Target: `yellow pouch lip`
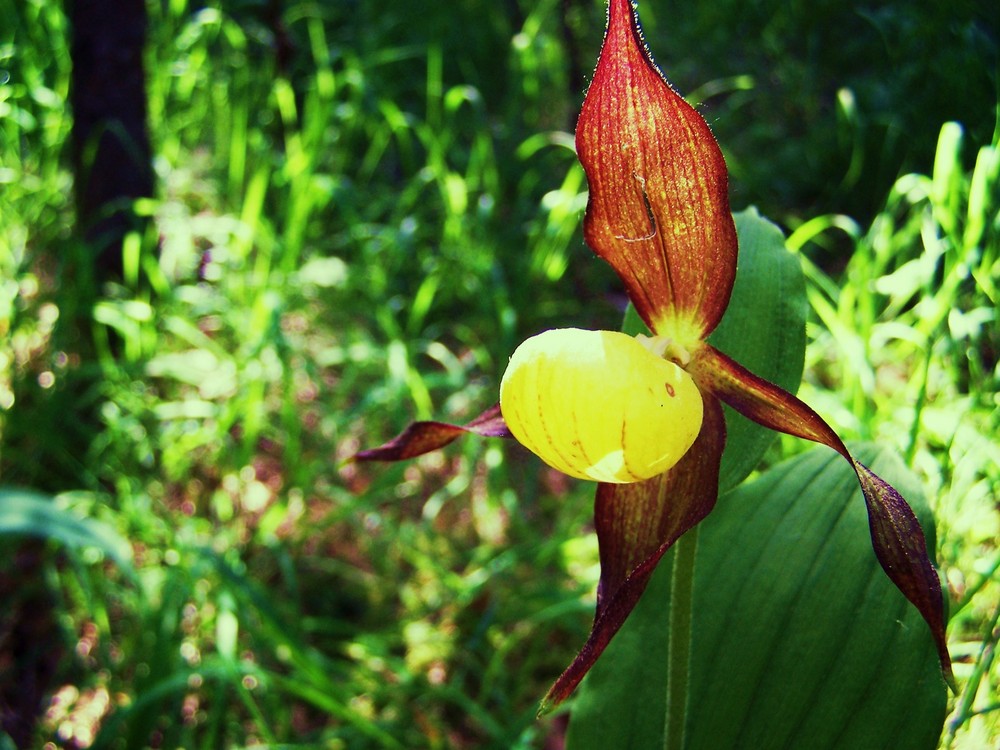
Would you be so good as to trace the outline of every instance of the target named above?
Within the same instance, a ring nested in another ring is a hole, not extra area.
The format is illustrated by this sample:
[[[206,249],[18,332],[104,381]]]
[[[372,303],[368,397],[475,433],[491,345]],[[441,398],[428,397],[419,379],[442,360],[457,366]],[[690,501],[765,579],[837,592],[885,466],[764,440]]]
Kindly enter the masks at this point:
[[[515,438],[553,468],[572,476],[593,481],[620,483],[640,481],[667,471],[687,452],[700,430],[703,406],[700,392],[689,375],[678,365],[653,354],[648,347],[636,339],[620,332],[568,328],[549,330],[525,340],[512,355],[500,387],[501,413]]]

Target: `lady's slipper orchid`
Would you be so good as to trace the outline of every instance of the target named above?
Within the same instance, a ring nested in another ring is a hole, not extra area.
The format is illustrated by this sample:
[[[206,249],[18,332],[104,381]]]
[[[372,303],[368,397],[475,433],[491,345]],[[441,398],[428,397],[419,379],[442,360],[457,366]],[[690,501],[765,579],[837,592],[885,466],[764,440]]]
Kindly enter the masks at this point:
[[[619,333],[553,330],[527,340],[514,354],[501,384],[500,404],[463,427],[436,422],[417,422],[388,444],[357,454],[357,460],[401,460],[444,446],[466,431],[486,436],[514,437],[554,467],[570,475],[598,481],[594,515],[602,562],[596,614],[589,640],[547,695],[544,706],[556,705],[570,694],[632,611],[664,552],[711,511],[717,499],[720,461],[726,439],[722,402],[765,427],[825,444],[842,454],[855,469],[866,501],[874,551],[887,575],[920,612],[931,628],[946,679],[952,676],[945,636],[942,591],[916,516],[895,489],[853,458],[839,437],[815,412],[796,397],[754,375],[706,342],[726,311],[736,272],[737,236],[728,201],[726,163],[704,119],[667,84],[647,53],[629,0],[610,0],[607,32],[597,66],[578,121],[575,144],[589,182],[589,199],[584,221],[584,240],[618,273],[637,312],[654,336],[641,342]]]

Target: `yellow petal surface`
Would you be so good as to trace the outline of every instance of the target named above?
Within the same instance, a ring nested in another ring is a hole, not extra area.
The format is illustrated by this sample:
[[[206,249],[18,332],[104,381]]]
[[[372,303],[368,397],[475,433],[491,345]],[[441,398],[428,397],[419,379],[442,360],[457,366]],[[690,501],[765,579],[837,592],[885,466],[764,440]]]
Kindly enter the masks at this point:
[[[652,353],[635,339],[620,332],[569,329],[548,330],[523,342],[513,354],[500,385],[501,414],[516,439],[552,467],[574,477],[602,482],[621,483],[641,481],[667,471],[688,451],[700,431],[703,407],[701,395],[690,376],[679,366]]]

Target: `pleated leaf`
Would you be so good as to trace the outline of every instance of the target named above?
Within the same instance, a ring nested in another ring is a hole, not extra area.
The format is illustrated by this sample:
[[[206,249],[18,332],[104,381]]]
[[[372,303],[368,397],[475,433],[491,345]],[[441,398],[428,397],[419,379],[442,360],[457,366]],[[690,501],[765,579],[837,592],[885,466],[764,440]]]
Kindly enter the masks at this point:
[[[720,498],[715,511],[700,526],[695,579],[691,676],[685,747],[689,750],[746,749],[750,750],[935,749],[946,713],[946,694],[933,638],[918,613],[883,573],[870,548],[865,507],[855,473],[834,451],[819,448],[785,462]],[[669,552],[632,615],[584,683],[572,708],[568,750],[663,748],[671,561]],[[907,493],[933,543],[933,520],[916,480],[894,455],[871,445],[857,446],[853,453]]]
[[[793,395],[757,376],[709,345],[704,345],[696,354],[689,369],[702,391],[712,393],[745,416],[766,427],[820,443],[836,450],[853,468],[861,487],[868,512],[872,548],[885,573],[922,614],[937,643],[943,676],[954,684],[946,638],[942,590],[938,576],[929,557],[928,548],[919,522],[905,499],[894,487],[853,456],[836,433],[813,409]]]
[[[786,249],[783,235],[779,227],[760,215],[753,207],[734,215],[740,244],[740,262],[730,304],[720,324],[709,339],[710,343],[752,371],[763,375],[787,391],[795,394],[802,379],[806,344],[805,327],[807,308],[804,275],[798,258]],[[733,488],[755,468],[778,435],[726,406],[725,413],[727,432],[727,450],[723,457],[719,487],[724,491]]]

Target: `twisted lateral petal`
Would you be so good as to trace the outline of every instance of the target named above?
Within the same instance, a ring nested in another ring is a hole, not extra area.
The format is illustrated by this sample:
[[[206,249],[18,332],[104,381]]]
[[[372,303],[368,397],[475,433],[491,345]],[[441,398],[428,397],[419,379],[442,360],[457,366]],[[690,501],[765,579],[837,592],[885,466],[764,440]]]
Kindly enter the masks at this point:
[[[504,419],[516,439],[554,468],[574,477],[605,482],[633,482],[647,479],[670,469],[693,444],[702,423],[702,398],[693,381],[681,367],[652,353],[634,338],[619,332],[572,329],[549,330],[524,341],[512,356],[501,383],[500,402]]]
[[[919,611],[929,626],[937,647],[943,674],[950,686],[954,684],[945,630],[944,602],[940,581],[928,554],[924,534],[910,506],[894,488],[853,457],[837,434],[817,413],[795,396],[756,376],[706,343],[697,352],[689,368],[702,391],[712,394],[745,416],[768,428],[821,443],[834,449],[850,462],[858,477],[867,507],[873,549],[883,569],[895,585]]]
[[[601,569],[596,613],[590,636],[580,653],[554,684],[543,701],[540,712],[549,711],[570,695],[632,612],[662,556],[686,532],[702,520],[714,507],[718,494],[719,467],[725,440],[725,425],[720,402],[712,396],[705,396],[703,427],[692,447],[670,471],[643,482],[631,484],[599,484],[595,503],[595,525],[599,542]]]
[[[629,0],[610,0],[608,27],[600,57],[576,127],[577,154],[587,174],[590,193],[584,224],[585,239],[592,249],[615,268],[640,316],[654,333],[670,336],[689,348],[715,328],[728,304],[736,270],[737,238],[728,203],[726,166],[720,150],[704,119],[667,84],[648,56]]]
[[[352,458],[356,461],[400,461],[419,456],[447,445],[463,434],[472,433],[485,437],[497,437],[510,438],[511,434],[500,413],[500,406],[495,405],[465,425],[457,425],[434,421],[424,421],[412,423],[398,436],[379,447],[360,451]]]

